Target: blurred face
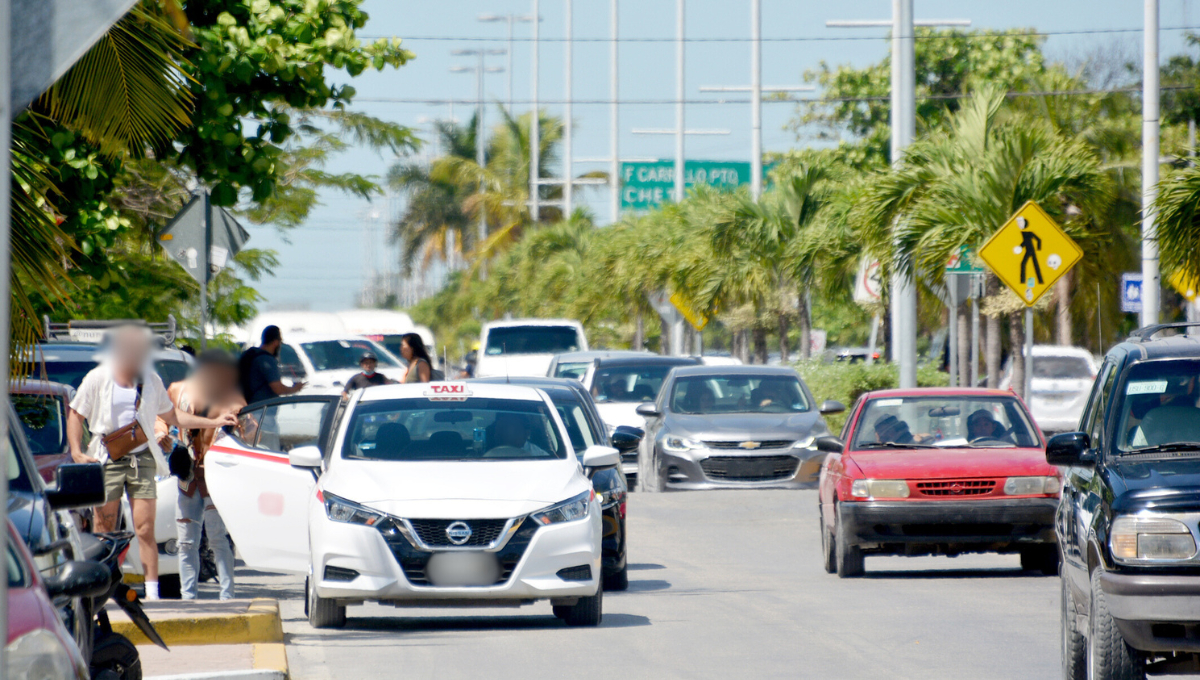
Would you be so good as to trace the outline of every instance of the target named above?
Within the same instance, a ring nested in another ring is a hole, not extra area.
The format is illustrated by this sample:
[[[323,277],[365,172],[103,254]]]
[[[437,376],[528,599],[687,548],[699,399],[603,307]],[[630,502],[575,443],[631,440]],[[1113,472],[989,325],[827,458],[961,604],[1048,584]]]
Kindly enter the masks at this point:
[[[414,356],[414,352],[408,339],[404,339],[401,343],[400,349],[402,357],[407,361],[411,361]]]
[[[498,446],[522,447],[528,439],[528,433],[524,424],[515,418],[504,418],[496,421],[495,428],[495,434]]]
[[[117,367],[124,372],[131,373],[139,372],[145,364],[149,356],[150,350],[150,342],[144,330],[132,327],[126,327],[117,331],[112,347],[113,357]]]
[[[972,439],[980,437],[989,436],[995,434],[997,422],[988,415],[978,415],[970,418],[968,422],[968,436]]]
[[[365,359],[359,363],[361,368],[362,368],[363,372],[369,375],[375,373],[377,366],[377,361],[373,359]]]
[[[237,385],[237,373],[234,367],[215,364],[201,365],[196,372],[196,378],[206,398],[210,400],[218,400],[231,393]]]

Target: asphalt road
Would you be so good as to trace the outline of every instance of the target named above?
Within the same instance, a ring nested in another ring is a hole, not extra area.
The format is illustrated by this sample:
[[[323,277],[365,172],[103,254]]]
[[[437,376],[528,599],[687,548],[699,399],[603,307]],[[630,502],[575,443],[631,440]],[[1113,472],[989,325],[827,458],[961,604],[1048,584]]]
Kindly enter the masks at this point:
[[[603,625],[597,629],[569,629],[552,616],[548,602],[518,609],[401,609],[371,605],[350,608],[347,628],[334,631],[313,631],[303,615],[302,579],[240,573],[239,595],[280,597],[293,679],[374,678],[438,679],[606,677],[641,678],[1059,678],[1058,580],[1020,571],[1017,556],[975,555],[956,558],[867,558],[865,578],[842,580],[821,570],[815,491],[723,491],[632,495],[629,505],[631,581],[629,592],[606,594]]]

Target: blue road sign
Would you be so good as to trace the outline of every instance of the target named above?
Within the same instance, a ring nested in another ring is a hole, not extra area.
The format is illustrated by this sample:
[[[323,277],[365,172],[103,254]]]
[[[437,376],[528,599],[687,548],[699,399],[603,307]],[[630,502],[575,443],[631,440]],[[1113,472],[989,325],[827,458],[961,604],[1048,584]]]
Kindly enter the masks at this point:
[[[1123,312],[1130,313],[1140,313],[1142,310],[1142,285],[1143,279],[1141,273],[1123,273],[1121,283],[1121,308]]]

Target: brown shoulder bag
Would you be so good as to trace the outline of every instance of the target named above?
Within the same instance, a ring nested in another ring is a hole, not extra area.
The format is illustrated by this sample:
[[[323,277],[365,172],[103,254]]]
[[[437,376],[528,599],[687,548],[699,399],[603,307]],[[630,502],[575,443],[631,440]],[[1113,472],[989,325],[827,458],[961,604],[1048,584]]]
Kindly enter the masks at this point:
[[[142,394],[143,384],[140,378],[136,385],[136,393],[134,405],[134,420],[129,424],[118,429],[103,437],[102,442],[108,452],[110,460],[116,461],[127,455],[135,449],[148,442],[148,436],[137,420]]]

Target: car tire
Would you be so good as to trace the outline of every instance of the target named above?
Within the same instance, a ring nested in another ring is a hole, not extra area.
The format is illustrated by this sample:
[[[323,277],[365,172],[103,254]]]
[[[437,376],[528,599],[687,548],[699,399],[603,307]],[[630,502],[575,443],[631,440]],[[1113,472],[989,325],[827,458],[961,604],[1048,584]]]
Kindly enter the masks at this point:
[[[107,672],[123,680],[142,680],[142,668],[138,651],[135,645],[127,638],[117,633],[110,633],[96,640],[93,651],[90,669],[93,677],[98,677]]]
[[[305,610],[310,624],[314,629],[335,628],[345,627],[346,622],[346,606],[337,604],[334,600],[322,598],[316,595],[315,588],[310,579],[306,577],[306,605]]]
[[[846,531],[841,515],[841,507],[838,503],[835,527],[834,545],[836,572],[840,579],[862,575],[865,570],[864,558],[861,548],[853,543],[851,538]]]
[[[824,514],[823,506],[819,506],[819,529],[821,536],[822,543],[823,565],[825,572],[831,574],[836,573],[837,566],[836,561],[835,546],[836,542],[834,538],[826,527],[824,519]]]
[[[1108,610],[1106,598],[1100,583],[1100,576],[1103,572],[1103,566],[1093,571],[1091,578],[1091,605],[1089,621],[1090,631],[1087,642],[1088,677],[1094,680],[1146,680],[1146,659],[1143,653],[1131,647],[1126,643]]]
[[[1020,561],[1022,569],[1026,571],[1038,571],[1047,576],[1053,576],[1058,574],[1060,557],[1057,545],[1042,545],[1024,547],[1020,549]]]
[[[179,574],[166,574],[159,576],[159,597],[163,599],[181,599],[181,580]]]
[[[1064,680],[1087,680],[1087,641],[1083,632],[1078,628],[1076,616],[1078,607],[1067,577],[1064,573],[1060,578],[1061,586],[1061,628],[1062,646],[1061,653],[1063,676]]]
[[[617,572],[605,575],[603,579],[603,590],[608,591],[624,591],[628,589],[629,584],[628,569],[628,565],[625,565]]]
[[[554,615],[563,620],[568,626],[583,627],[591,627],[598,626],[602,620],[602,605],[604,588],[599,588],[593,597],[580,597],[575,605],[567,606],[553,606]]]

